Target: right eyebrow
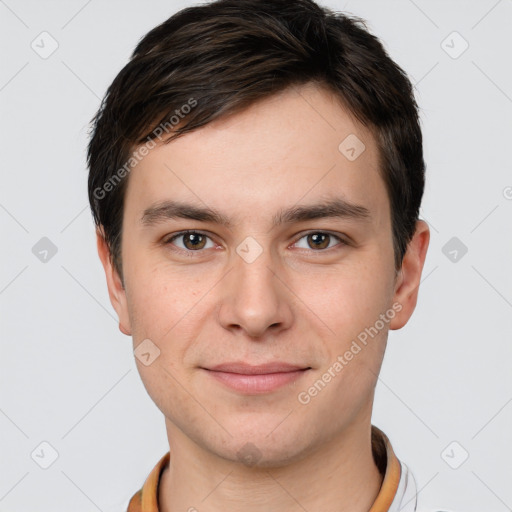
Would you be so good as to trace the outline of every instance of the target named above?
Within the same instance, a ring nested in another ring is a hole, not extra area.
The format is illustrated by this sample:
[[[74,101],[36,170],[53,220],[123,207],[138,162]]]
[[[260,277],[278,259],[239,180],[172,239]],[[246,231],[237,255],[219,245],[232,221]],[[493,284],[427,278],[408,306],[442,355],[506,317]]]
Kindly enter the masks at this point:
[[[174,201],[165,201],[155,204],[144,210],[144,212],[140,220],[143,225],[147,226],[151,226],[167,220],[180,218],[205,222],[210,222],[222,225],[228,227],[232,226],[231,221],[224,215],[210,208],[204,207],[199,207],[191,204]]]

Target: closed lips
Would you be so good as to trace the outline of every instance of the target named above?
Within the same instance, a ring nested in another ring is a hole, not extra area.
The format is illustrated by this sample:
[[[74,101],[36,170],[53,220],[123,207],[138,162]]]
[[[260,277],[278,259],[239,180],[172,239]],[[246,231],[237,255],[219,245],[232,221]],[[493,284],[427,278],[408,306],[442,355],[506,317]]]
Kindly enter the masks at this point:
[[[244,375],[258,375],[278,373],[286,373],[310,369],[310,367],[299,366],[286,363],[272,363],[260,365],[249,365],[245,363],[233,362],[235,363],[226,363],[214,366],[206,369],[212,371],[219,372],[232,373]]]

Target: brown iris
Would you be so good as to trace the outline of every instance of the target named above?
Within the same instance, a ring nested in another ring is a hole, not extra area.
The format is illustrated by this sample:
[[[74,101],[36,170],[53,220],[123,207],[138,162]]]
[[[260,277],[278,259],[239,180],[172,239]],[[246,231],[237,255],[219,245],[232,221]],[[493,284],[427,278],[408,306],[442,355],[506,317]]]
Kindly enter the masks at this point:
[[[196,233],[186,233],[182,235],[183,237],[184,245],[187,249],[194,250],[201,249],[205,247],[207,237],[204,235]]]
[[[318,249],[323,249],[329,246],[330,236],[329,234],[316,233],[307,235],[308,244],[311,248]],[[313,244],[310,243],[312,240]]]

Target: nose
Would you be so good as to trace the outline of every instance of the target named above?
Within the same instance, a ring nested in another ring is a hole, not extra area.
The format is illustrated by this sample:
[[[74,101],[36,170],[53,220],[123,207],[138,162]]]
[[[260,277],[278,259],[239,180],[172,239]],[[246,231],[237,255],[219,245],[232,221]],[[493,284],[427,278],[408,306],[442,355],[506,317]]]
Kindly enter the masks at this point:
[[[224,328],[233,331],[241,331],[253,339],[262,340],[266,338],[270,332],[273,336],[291,326],[293,318],[293,313],[290,302],[291,298],[290,292],[283,283],[285,280],[284,271],[266,247],[255,260],[245,259],[237,253],[233,253],[232,269],[221,282],[221,301],[218,313],[218,320]]]

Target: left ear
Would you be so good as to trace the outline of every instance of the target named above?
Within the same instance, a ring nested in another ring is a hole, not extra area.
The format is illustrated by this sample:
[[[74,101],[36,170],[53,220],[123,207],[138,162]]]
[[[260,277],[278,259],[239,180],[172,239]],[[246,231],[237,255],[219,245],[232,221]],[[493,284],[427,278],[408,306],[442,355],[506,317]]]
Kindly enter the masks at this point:
[[[390,323],[390,329],[394,330],[402,328],[408,321],[412,314],[416,306],[421,276],[426,256],[430,238],[430,231],[427,223],[421,219],[416,222],[416,227],[414,235],[408,245],[399,274],[396,280],[393,302],[401,305],[401,310],[396,309],[397,313]]]

